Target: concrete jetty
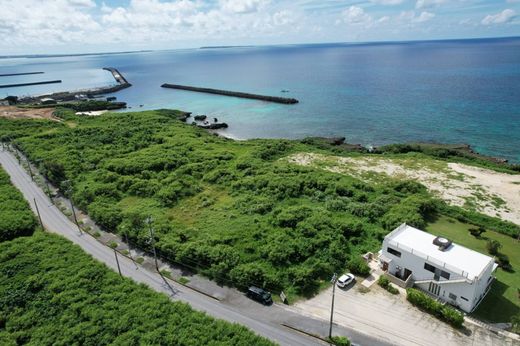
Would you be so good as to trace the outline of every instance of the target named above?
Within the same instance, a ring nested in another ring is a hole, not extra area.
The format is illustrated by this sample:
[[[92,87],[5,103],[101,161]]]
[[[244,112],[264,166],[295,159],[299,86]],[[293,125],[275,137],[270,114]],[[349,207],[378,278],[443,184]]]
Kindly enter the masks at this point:
[[[226,96],[230,96],[243,98],[254,99],[271,102],[286,104],[295,104],[299,102],[297,99],[272,96],[261,95],[241,92],[230,91],[217,89],[205,88],[172,84],[165,83],[160,87],[175,89],[191,91],[222,95]]]
[[[74,91],[59,92],[50,94],[36,96],[32,96],[26,97],[19,99],[19,103],[35,103],[39,102],[43,98],[51,98],[57,101],[72,101],[76,99],[76,96],[81,95],[93,96],[111,93],[130,87],[131,85],[121,73],[115,68],[109,67],[105,67],[104,70],[111,72],[114,78],[118,84],[114,86],[110,86],[91,89],[86,89]]]
[[[29,75],[39,74],[43,74],[45,72],[24,72],[22,73],[16,73],[0,74],[0,77],[14,76]]]
[[[9,88],[16,87],[31,86],[36,85],[49,84],[60,83],[63,81],[61,80],[50,80],[50,81],[30,82],[26,83],[8,84],[0,85],[0,88]]]
[[[106,67],[102,69],[111,72],[114,78],[118,84],[122,85],[126,85],[131,86],[131,85],[124,77],[116,68],[108,67]]]

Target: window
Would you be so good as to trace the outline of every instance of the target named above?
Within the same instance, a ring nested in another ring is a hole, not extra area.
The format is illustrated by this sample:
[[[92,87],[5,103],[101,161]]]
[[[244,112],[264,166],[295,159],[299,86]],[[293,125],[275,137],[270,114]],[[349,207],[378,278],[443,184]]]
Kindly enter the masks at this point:
[[[457,298],[457,296],[451,293],[449,293],[449,298],[453,300],[456,300]]]
[[[449,273],[445,271],[441,271],[440,276],[448,280],[450,279],[450,273]]]
[[[392,248],[388,247],[387,248],[388,253],[389,253],[395,256],[400,258],[401,256],[401,252],[398,251]]]
[[[425,269],[433,273],[435,273],[436,268],[434,266],[427,263],[424,264],[424,269]]]
[[[462,296],[460,298],[465,301],[470,301],[468,299]]]

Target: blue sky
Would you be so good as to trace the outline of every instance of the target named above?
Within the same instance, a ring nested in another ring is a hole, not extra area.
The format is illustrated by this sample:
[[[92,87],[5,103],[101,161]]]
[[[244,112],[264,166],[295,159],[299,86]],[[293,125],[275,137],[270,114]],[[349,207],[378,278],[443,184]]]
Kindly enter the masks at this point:
[[[143,49],[161,49],[184,48],[212,45],[242,45],[341,42],[392,41],[513,36],[520,36],[520,0],[360,0],[356,1],[324,0],[130,0],[0,0],[0,54],[57,53],[70,53]]]

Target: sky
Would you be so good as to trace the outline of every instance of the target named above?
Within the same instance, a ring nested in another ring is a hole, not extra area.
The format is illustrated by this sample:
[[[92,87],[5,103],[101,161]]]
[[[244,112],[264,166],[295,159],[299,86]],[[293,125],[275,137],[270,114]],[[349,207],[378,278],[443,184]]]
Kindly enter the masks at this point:
[[[121,51],[148,49],[170,49],[222,45],[252,45],[347,42],[394,41],[516,36],[520,36],[520,0],[304,0],[63,0],[0,0],[0,55],[74,53]]]

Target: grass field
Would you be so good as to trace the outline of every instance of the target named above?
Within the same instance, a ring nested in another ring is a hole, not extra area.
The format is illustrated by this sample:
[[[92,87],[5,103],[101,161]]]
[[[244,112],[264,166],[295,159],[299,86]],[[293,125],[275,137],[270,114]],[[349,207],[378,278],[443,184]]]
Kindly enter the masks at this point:
[[[520,252],[520,242],[504,235],[488,230],[482,236],[480,240],[469,233],[469,229],[476,227],[447,217],[441,217],[428,225],[426,229],[428,232],[446,237],[452,240],[456,243],[487,255],[486,242],[491,239],[499,241],[502,245],[500,251],[508,256],[513,267],[514,272],[507,272],[498,267],[496,273],[496,279],[490,291],[484,300],[473,314],[475,317],[492,322],[509,322],[512,316],[520,312],[520,301],[518,290],[520,287],[520,259],[518,255]]]

